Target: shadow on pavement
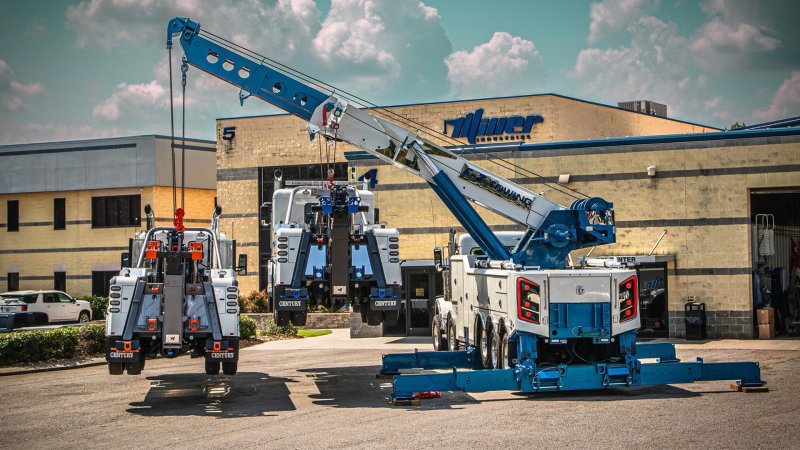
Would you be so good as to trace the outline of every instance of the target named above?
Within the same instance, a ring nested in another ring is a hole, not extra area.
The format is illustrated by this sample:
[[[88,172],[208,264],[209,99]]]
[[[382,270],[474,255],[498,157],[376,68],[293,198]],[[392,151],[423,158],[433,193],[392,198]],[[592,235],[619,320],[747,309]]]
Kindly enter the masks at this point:
[[[287,383],[296,381],[285,378],[275,378],[259,372],[241,372],[233,376],[210,376],[203,374],[171,374],[147,377],[152,386],[142,402],[131,402],[127,412],[144,416],[204,416],[226,418],[276,415],[271,413],[296,410],[290,398]]]
[[[380,366],[356,366],[352,367],[320,368],[303,369],[298,371],[314,379],[320,394],[311,395],[314,404],[342,408],[359,408],[370,407],[381,408],[392,407],[388,402],[392,392],[391,379],[376,379],[375,375],[379,370]],[[702,395],[724,392],[695,392],[671,385],[659,385],[628,388],[614,388],[602,390],[569,391],[525,394],[516,392],[505,393],[503,398],[479,400],[464,392],[442,392],[442,398],[422,400],[421,405],[427,409],[454,409],[462,405],[477,403],[501,401],[606,401],[690,398]]]

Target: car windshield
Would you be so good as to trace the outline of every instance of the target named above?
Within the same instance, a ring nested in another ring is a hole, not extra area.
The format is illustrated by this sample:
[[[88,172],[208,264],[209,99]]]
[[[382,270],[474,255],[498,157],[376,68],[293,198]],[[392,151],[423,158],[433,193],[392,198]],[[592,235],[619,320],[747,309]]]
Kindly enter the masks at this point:
[[[37,296],[35,295],[18,295],[14,294],[10,295],[6,294],[4,295],[0,295],[0,300],[7,302],[18,301],[22,301],[30,304],[35,303]]]

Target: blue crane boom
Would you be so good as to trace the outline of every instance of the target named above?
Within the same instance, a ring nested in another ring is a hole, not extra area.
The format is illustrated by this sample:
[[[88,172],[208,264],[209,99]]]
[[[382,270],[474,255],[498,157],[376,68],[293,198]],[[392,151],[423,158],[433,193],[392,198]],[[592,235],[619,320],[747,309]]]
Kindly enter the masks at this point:
[[[167,30],[167,47],[171,49],[173,36],[180,35],[179,41],[189,64],[240,88],[239,100],[254,96],[307,121],[311,136],[320,133],[329,138],[348,142],[362,148],[383,160],[424,178],[474,240],[492,260],[511,260],[518,265],[548,268],[562,268],[569,253],[575,249],[615,242],[612,204],[598,198],[580,199],[567,208],[550,201],[530,190],[471,162],[459,155],[419,136],[405,128],[353,105],[343,97],[330,91],[323,83],[304,76],[286,67],[207,32],[202,32],[199,24],[187,18],[175,18],[169,22]],[[527,227],[528,231],[513,252],[509,252],[471,205],[468,199],[502,216]]]

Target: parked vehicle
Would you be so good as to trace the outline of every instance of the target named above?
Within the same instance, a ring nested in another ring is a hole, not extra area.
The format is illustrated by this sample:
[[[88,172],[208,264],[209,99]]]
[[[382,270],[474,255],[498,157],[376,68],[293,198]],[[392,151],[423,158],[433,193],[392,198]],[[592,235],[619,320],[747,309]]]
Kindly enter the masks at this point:
[[[90,302],[75,299],[62,291],[48,290],[28,290],[26,291],[17,291],[0,294],[0,330],[8,331],[22,326],[41,325],[60,322],[89,322],[92,317]]]

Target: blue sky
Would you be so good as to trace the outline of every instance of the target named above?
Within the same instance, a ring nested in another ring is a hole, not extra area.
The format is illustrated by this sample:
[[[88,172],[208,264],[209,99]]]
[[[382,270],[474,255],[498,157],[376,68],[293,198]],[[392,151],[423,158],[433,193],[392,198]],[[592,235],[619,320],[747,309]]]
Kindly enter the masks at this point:
[[[169,132],[168,58],[164,46],[165,25],[173,16],[190,16],[206,29],[382,105],[551,92],[609,104],[627,100],[648,99],[668,104],[670,117],[727,128],[734,121],[751,123],[800,114],[800,15],[795,1],[709,0],[705,1],[627,0],[578,1],[430,0],[219,0],[101,0],[36,2],[7,0],[0,5],[0,139],[2,144]],[[214,139],[216,117],[276,113],[277,109],[253,99],[240,108],[235,88],[196,71],[190,71],[187,98],[187,136]]]

